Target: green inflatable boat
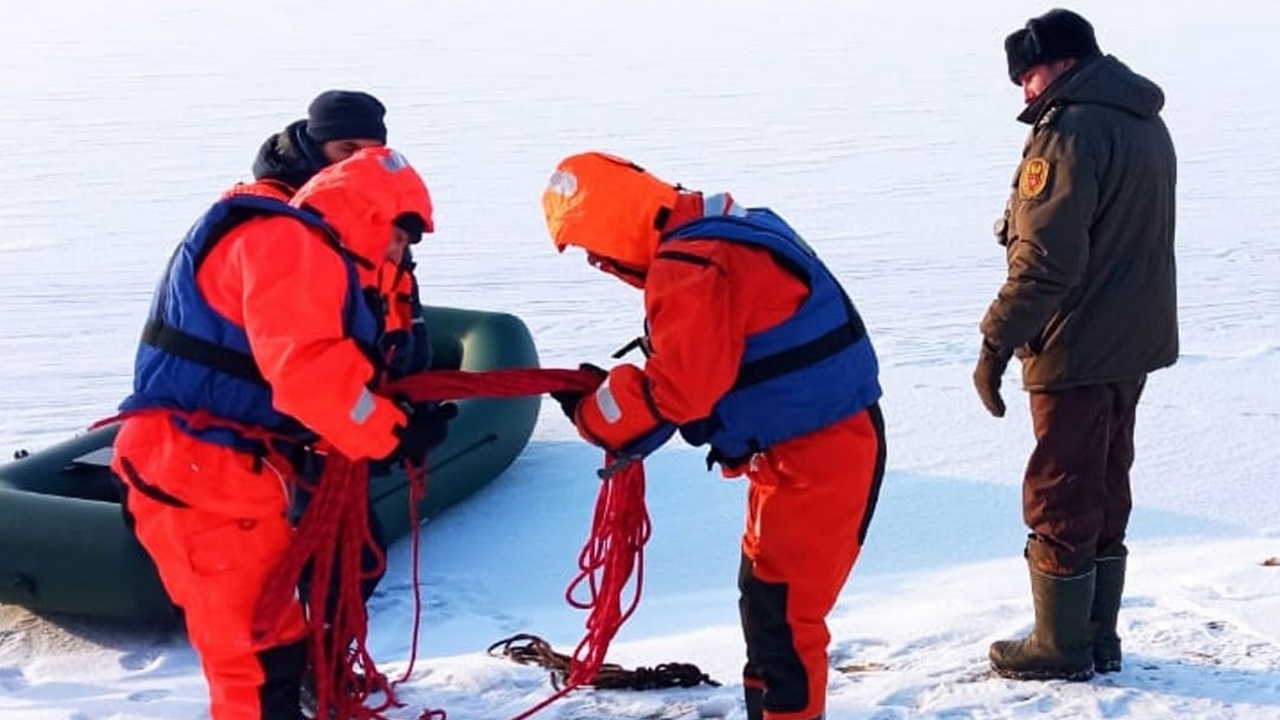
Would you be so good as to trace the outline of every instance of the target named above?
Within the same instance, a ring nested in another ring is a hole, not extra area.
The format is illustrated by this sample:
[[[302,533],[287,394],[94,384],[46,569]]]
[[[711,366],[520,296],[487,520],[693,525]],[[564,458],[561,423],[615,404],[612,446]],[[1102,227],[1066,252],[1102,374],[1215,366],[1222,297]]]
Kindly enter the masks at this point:
[[[0,602],[25,606],[38,612],[87,616],[155,626],[174,624],[178,616],[161,585],[151,561],[125,525],[109,463],[117,425],[99,428],[30,455],[19,452],[15,461],[0,466]],[[529,440],[539,411],[539,396],[508,399],[475,399],[458,401],[459,415],[450,423],[448,439],[432,453],[428,493],[418,509],[421,518],[433,517],[491,481],[513,462]],[[431,307],[424,312],[432,343],[433,368],[475,371],[538,366],[536,350],[527,327],[516,317],[509,314]],[[371,478],[371,497],[390,542],[410,531],[407,481],[402,471]]]

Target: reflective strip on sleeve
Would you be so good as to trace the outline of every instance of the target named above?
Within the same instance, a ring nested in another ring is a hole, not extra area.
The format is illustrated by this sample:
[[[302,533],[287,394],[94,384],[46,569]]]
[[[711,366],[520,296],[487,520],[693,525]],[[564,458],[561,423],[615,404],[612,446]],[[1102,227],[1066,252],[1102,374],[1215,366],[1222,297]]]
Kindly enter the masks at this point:
[[[600,411],[602,417],[608,424],[613,424],[619,421],[622,417],[622,411],[615,397],[611,391],[610,385],[607,381],[598,387],[595,393],[595,401]]]
[[[350,416],[353,422],[358,425],[362,425],[372,414],[376,408],[376,403],[373,394],[367,389],[362,389],[361,393],[351,410]]]

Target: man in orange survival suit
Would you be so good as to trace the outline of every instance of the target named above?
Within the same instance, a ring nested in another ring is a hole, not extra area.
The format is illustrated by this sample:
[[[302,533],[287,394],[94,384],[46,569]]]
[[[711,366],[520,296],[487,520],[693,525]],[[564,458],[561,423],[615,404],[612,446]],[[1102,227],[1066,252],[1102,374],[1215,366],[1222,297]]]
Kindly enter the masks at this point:
[[[288,201],[302,185],[327,166],[346,159],[361,149],[385,146],[388,132],[385,122],[386,107],[375,97],[367,92],[334,89],[322,92],[310,102],[306,117],[293,122],[267,138],[260,147],[252,165],[254,182],[238,184],[229,192],[261,195]],[[388,380],[425,370],[430,364],[430,350],[412,255],[407,247],[400,258],[378,264],[376,283],[383,326],[378,342],[379,355],[385,360]],[[369,552],[362,557],[361,597],[369,599],[385,571],[385,563]],[[371,498],[369,516],[371,533],[380,553],[386,555],[386,540]],[[323,468],[310,455],[298,457],[297,470],[309,481],[317,480]],[[300,517],[312,497],[306,483],[300,483],[295,497],[294,514]],[[369,470],[376,475],[389,472],[384,463],[375,463]],[[310,592],[309,574],[303,581],[304,595]],[[409,228],[414,238],[421,235]]]
[[[373,95],[360,91],[332,89],[320,93],[309,104],[306,117],[289,123],[283,130],[269,135],[259,148],[252,164],[254,182],[238,184],[228,192],[262,195],[287,201],[312,177],[327,166],[346,159],[361,149],[385,146],[388,132],[385,121],[386,107]],[[412,253],[407,247],[400,257],[380,264],[368,300],[377,303],[383,325],[377,344],[380,357],[385,361],[386,378],[393,379],[424,370],[430,365],[430,350]],[[385,572],[386,538],[371,495],[368,515],[371,533],[378,554],[366,550],[361,559],[361,597],[368,601]],[[291,515],[300,520],[312,497],[311,487],[324,470],[312,454],[296,457],[295,468],[304,481],[297,485]],[[315,709],[314,680],[309,675],[303,686],[304,712]],[[311,597],[310,570],[303,576],[300,589],[305,600]],[[389,463],[371,463],[370,474],[383,475],[390,471]],[[413,237],[421,236],[421,230],[408,229]]]
[[[295,121],[267,138],[260,147],[252,165],[254,182],[236,186],[232,191],[260,194],[287,200],[306,182],[324,167],[347,158],[360,149],[385,145],[388,131],[384,120],[386,108],[375,96],[360,91],[328,90],[316,96],[308,106],[307,117]],[[415,264],[411,254],[407,249],[401,261],[384,263],[378,270],[378,288],[386,300],[385,329],[378,348],[389,359],[388,372],[392,378],[424,370],[429,365],[430,349],[422,318],[418,284],[413,274]]]
[[[253,609],[265,580],[291,541],[289,469],[280,456],[292,446],[322,442],[351,459],[395,457],[418,463],[443,437],[452,406],[438,411],[407,409],[369,390],[375,374],[376,319],[362,292],[379,263],[396,257],[413,238],[402,226],[431,228],[431,202],[423,181],[401,156],[388,148],[366,149],[314,176],[289,203],[252,195],[232,195],[217,202],[193,227],[180,244],[156,293],[136,361],[134,390],[121,409],[138,413],[126,420],[116,440],[113,468],[127,485],[126,502],[139,540],[155,562],[167,591],[185,613],[188,632],[209,681],[213,720],[295,720],[300,717],[299,690],[306,659],[304,607],[299,602],[272,637],[251,638]],[[213,417],[197,423],[192,412]]]
[[[742,209],[728,195],[704,196],[661,181],[625,159],[588,152],[562,160],[542,197],[547,223],[556,247],[581,246],[592,264],[643,290],[648,334],[644,369],[627,363],[613,368],[593,396],[560,393],[557,397],[586,439],[620,456],[641,456],[666,440],[676,427],[692,445],[710,444],[709,463],[719,462],[726,477],[747,475],[750,485],[739,580],[741,617],[748,652],[743,679],[749,720],[813,720],[824,716],[829,634],[825,621],[861,549],[883,476],[885,449],[876,358],[859,315],[836,280],[795,231],[769,209]]]

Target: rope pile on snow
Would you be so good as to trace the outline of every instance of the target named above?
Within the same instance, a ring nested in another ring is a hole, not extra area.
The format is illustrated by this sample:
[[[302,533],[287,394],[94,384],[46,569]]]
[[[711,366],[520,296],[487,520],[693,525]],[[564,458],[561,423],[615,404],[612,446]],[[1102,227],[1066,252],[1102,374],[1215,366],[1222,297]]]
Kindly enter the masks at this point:
[[[625,689],[641,691],[679,687],[687,688],[704,684],[717,687],[721,684],[711,678],[693,663],[664,663],[650,668],[641,666],[628,670],[617,664],[603,663],[595,676],[588,684],[599,689]],[[550,671],[553,686],[558,689],[565,684],[570,674],[572,659],[567,655],[555,651],[547,641],[535,635],[520,633],[493,643],[486,651],[491,655],[500,655],[520,664],[537,665]]]

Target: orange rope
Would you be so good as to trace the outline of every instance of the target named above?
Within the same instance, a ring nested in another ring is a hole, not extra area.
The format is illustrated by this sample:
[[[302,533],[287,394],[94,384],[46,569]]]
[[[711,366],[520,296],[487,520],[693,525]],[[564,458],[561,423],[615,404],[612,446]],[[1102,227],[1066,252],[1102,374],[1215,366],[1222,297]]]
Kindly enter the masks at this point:
[[[336,564],[338,591],[332,613],[313,608],[308,622],[320,718],[327,712],[352,720],[385,720],[384,711],[398,703],[392,685],[378,670],[366,647],[367,613],[359,593],[361,552],[366,548],[385,562],[372,540],[367,518],[368,484],[366,463],[352,463],[334,451],[329,453],[323,475],[296,535],[259,599],[253,631],[265,633],[276,627],[293,601],[302,570],[310,564],[313,588],[329,588]],[[433,370],[400,379],[381,392],[419,402],[479,397],[515,397],[562,390],[592,391],[599,383],[598,375],[589,371],[549,369],[514,369],[479,372]],[[603,505],[598,502],[596,530],[604,539],[590,542],[579,562],[585,577],[604,567],[604,585],[599,593],[592,580],[592,600],[582,603],[569,599],[578,608],[594,607],[610,591],[620,595],[634,564],[634,557],[613,558],[619,519],[633,518],[637,514],[606,498],[616,495],[602,491]],[[615,612],[621,601],[604,602],[588,621],[588,637],[580,647],[585,657],[575,660],[574,678],[595,676],[611,639],[638,602],[638,593],[625,613]],[[415,487],[425,487],[425,470],[409,469],[413,510],[422,496]],[[648,525],[643,506],[643,474],[638,463],[631,472],[639,471],[639,509],[645,526],[638,545],[648,538]],[[369,696],[382,691],[386,699],[376,707],[366,706]],[[417,659],[417,617],[410,657]],[[413,528],[415,573],[417,568],[417,524]],[[443,711],[428,710],[422,717],[443,718]],[[635,503],[635,489],[626,494],[629,503]],[[619,546],[628,553],[634,539]],[[325,628],[326,615],[331,616],[332,627]],[[409,678],[409,669],[399,681]]]
[[[387,385],[382,392],[390,396],[404,394],[414,401],[436,401],[480,397],[514,397],[540,394],[563,390],[593,392],[600,383],[600,378],[594,372],[572,369],[525,369],[521,368],[477,372],[446,370],[431,370],[402,378]]]
[[[308,627],[319,717],[334,716],[350,720],[384,719],[383,711],[398,703],[390,682],[378,670],[366,646],[367,616],[360,591],[362,551],[367,548],[376,554],[380,563],[386,562],[375,544],[368,520],[368,486],[367,463],[350,461],[336,452],[327,458],[324,474],[292,542],[260,595],[253,625],[254,634],[270,632],[294,603],[299,579],[305,566],[311,565],[313,595]],[[385,694],[382,704],[368,707],[367,699],[379,691]],[[331,600],[328,594],[336,571],[338,580],[336,597]],[[332,609],[319,604],[333,602]]]
[[[645,476],[642,462],[618,462],[614,457],[606,456],[604,466],[614,471],[605,474],[597,498],[590,534],[578,558],[579,572],[566,589],[566,600],[575,608],[587,610],[586,633],[575,649],[568,681],[562,689],[511,720],[525,720],[596,677],[605,660],[610,643],[638,605],[643,587],[643,548],[650,536],[651,526],[645,503]],[[595,372],[578,370],[530,370],[518,369],[471,373],[460,371],[432,371],[403,379],[390,387],[390,392],[401,392],[416,400],[444,400],[467,396],[505,397],[563,390],[593,391],[601,380]],[[623,595],[635,572],[634,594],[623,608]],[[585,585],[588,597],[579,600],[579,591]]]
[[[252,628],[255,636],[264,637],[279,625],[294,602],[301,573],[309,564],[321,602],[329,603],[328,589],[337,572],[338,591],[332,608],[312,608],[307,622],[320,718],[335,716],[348,720],[387,720],[384,711],[399,704],[392,686],[409,678],[417,650],[418,613],[417,576],[418,526],[413,522],[415,617],[410,666],[395,684],[381,674],[367,648],[367,612],[360,594],[361,552],[368,550],[383,564],[386,560],[374,542],[368,520],[368,464],[349,460],[330,448],[322,477],[292,542],[259,597]],[[512,720],[527,718],[596,677],[616,633],[638,606],[643,582],[643,548],[652,530],[644,503],[645,479],[641,462],[617,463],[609,456],[595,509],[591,532],[579,556],[579,573],[566,590],[566,600],[575,608],[589,610],[585,636],[574,651],[571,671],[565,687]],[[565,390],[592,392],[601,379],[592,371],[560,369],[509,369],[480,372],[433,370],[402,378],[381,391],[419,402],[481,397],[515,397]],[[192,427],[226,426],[266,443],[279,438],[272,432],[196,413],[155,410],[184,418]],[[426,470],[409,468],[411,512],[414,520],[426,486]],[[622,597],[635,571],[634,595],[623,610]],[[419,717],[425,720],[445,720],[443,710],[427,710]],[[374,708],[366,706],[370,695],[382,692],[385,700]],[[95,427],[138,413],[129,413],[95,423]],[[577,590],[585,584],[589,597],[577,600]]]
[[[587,632],[573,653],[573,664],[568,680],[568,685],[579,686],[594,680],[604,662],[608,647],[617,632],[638,606],[643,584],[643,548],[650,536],[651,527],[645,504],[645,476],[642,463],[629,463],[619,471],[604,478],[598,495],[590,534],[579,556],[579,573],[566,590],[566,600],[575,608],[588,610]],[[634,595],[623,610],[622,596],[635,570]],[[585,600],[577,600],[574,593],[586,583],[590,596]],[[606,467],[612,465],[612,458],[607,458]]]
[[[361,580],[381,573],[385,561],[372,536],[367,514],[368,492],[367,462],[354,463],[331,451],[310,504],[289,547],[261,591],[250,630],[256,639],[270,636],[293,606],[302,572],[309,563],[313,574],[312,585],[326,604],[337,562],[338,586],[330,625],[326,627],[326,607],[312,608],[308,622],[309,645],[320,711],[350,720],[386,720],[382,712],[397,702],[391,685],[378,670],[366,647],[367,617],[360,592]],[[265,429],[214,416],[206,411],[180,411],[158,408],[125,412],[92,424],[93,429],[136,416],[161,415],[179,418],[194,430],[225,428],[234,430],[244,438],[261,441],[273,466],[286,473],[292,465],[273,448],[276,441],[297,442],[293,438]],[[376,558],[377,566],[366,575],[360,570],[362,549],[368,548]],[[373,708],[366,707],[367,697],[380,691],[385,693],[385,702]],[[334,682],[346,687],[346,692],[335,692]]]
[[[579,557],[579,573],[570,583],[566,591],[566,599],[572,607],[589,610],[585,635],[574,650],[567,682],[552,695],[511,719],[526,720],[576,689],[595,681],[604,662],[610,643],[638,605],[643,585],[643,547],[649,538],[651,527],[644,500],[645,478],[642,462],[616,463],[613,457],[606,456],[605,467],[619,469],[604,476],[597,499],[591,531]],[[635,573],[634,595],[623,611],[622,598],[634,569]],[[585,583],[589,596],[584,600],[577,599],[574,592]]]

